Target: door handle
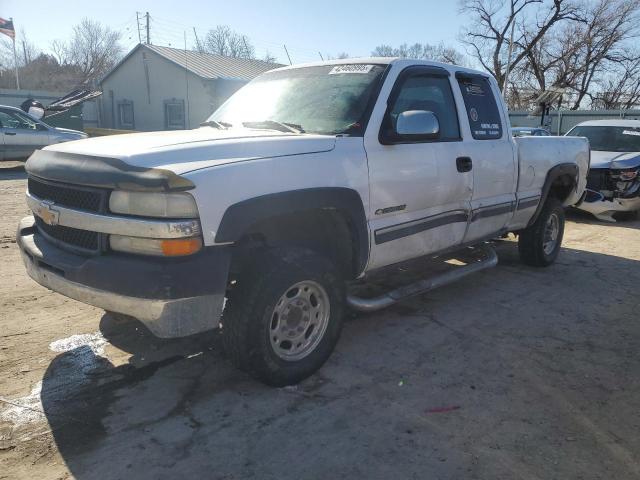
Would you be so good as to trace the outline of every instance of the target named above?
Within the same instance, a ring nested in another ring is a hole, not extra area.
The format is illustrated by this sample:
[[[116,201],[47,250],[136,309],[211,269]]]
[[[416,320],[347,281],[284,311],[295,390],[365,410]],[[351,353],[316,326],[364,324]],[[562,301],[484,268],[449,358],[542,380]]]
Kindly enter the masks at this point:
[[[17,134],[14,132],[5,132],[5,135],[15,136]]]
[[[456,160],[456,165],[458,172],[465,173],[463,172],[468,172],[472,170],[472,159],[469,157],[458,157]]]

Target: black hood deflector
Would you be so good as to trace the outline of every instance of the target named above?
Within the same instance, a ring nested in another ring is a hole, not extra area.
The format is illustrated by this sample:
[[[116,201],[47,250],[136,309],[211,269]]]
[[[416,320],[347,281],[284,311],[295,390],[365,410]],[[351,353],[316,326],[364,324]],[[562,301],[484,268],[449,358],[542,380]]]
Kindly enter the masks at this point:
[[[103,157],[85,155],[42,150],[36,150],[26,163],[26,169],[27,173],[47,180],[102,188],[138,191],[154,191],[158,192],[181,191],[193,189],[195,185],[187,179],[167,170],[159,168],[148,168],[133,166],[117,158]]]

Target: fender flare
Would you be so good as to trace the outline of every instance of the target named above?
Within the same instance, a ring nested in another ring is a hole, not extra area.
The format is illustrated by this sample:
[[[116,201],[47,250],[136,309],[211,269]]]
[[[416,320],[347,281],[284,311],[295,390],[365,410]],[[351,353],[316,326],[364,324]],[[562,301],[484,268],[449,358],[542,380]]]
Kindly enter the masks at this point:
[[[349,221],[357,250],[355,259],[359,274],[363,271],[368,260],[369,252],[369,238],[366,215],[362,200],[358,192],[350,188],[340,187],[320,187],[287,191],[264,195],[248,199],[229,206],[223,215],[215,237],[215,243],[230,243],[239,240],[249,228],[257,223],[274,217],[313,210],[335,210],[341,212]]]
[[[551,168],[547,173],[547,175],[541,191],[540,201],[534,214],[527,225],[528,226],[532,225],[537,219],[548,197],[551,187],[555,180],[562,176],[570,176],[573,180],[573,188],[575,189],[578,184],[578,177],[579,169],[577,164],[573,163],[562,163]]]

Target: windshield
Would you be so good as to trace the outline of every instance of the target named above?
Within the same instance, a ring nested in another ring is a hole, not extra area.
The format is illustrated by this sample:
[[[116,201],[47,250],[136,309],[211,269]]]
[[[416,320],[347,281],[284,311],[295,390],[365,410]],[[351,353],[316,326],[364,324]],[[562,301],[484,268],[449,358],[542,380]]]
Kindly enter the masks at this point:
[[[208,122],[223,126],[272,129],[332,135],[339,134],[362,134],[367,108],[385,69],[383,65],[359,65],[328,65],[271,72],[262,75],[243,87],[230,98],[209,117]]]
[[[596,126],[577,126],[566,135],[585,137],[589,140],[591,149],[595,151],[628,152],[635,152],[640,151],[640,128],[636,127]]]

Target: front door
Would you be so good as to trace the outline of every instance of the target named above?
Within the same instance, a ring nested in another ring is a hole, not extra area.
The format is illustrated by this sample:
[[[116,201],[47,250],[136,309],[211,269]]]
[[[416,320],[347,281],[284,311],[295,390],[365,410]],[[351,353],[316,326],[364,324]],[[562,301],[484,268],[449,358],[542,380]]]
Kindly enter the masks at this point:
[[[369,221],[372,234],[371,242],[372,246],[368,270],[440,250],[461,243],[465,233],[473,187],[472,172],[460,167],[460,159],[465,157],[460,126],[449,73],[444,68],[427,66],[421,67],[412,66],[404,69],[398,76],[392,89],[388,85],[381,91],[380,99],[390,90],[387,105],[376,104],[364,141],[368,162],[370,181],[370,204]],[[439,120],[439,137],[428,140],[407,140],[394,136],[396,119],[400,113],[414,110],[431,111]]]
[[[41,148],[49,144],[49,133],[47,129],[25,114],[12,110],[0,110],[0,123],[4,140],[5,159],[22,159],[26,158],[32,154],[34,150]]]

